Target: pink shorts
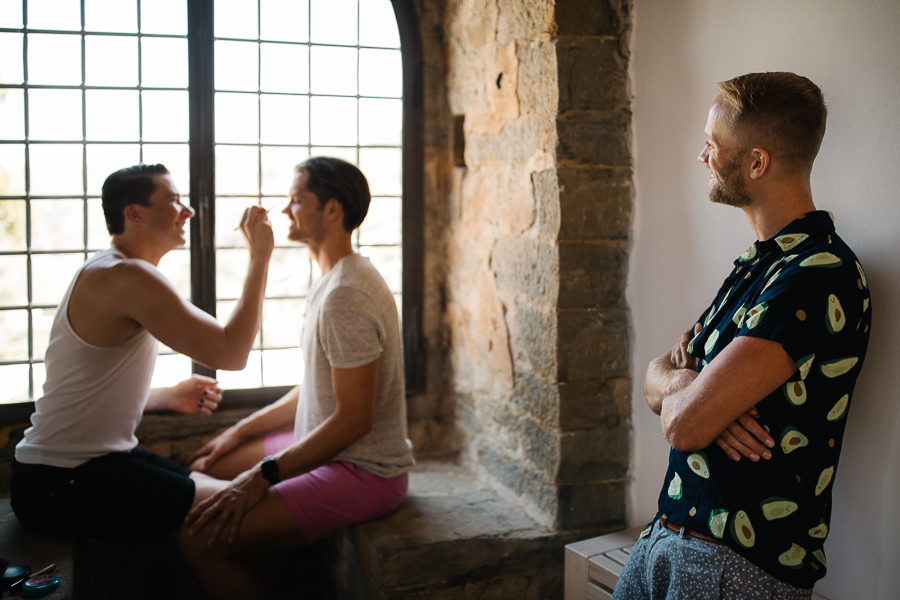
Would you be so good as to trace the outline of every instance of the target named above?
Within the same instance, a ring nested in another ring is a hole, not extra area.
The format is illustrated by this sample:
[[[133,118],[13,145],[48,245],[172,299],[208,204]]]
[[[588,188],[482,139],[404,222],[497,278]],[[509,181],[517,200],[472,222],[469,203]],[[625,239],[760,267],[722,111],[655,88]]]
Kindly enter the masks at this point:
[[[406,496],[409,476],[405,473],[395,478],[383,478],[375,476],[353,463],[339,461],[326,464],[302,475],[280,482],[275,487],[309,543],[316,541],[345,526],[378,518],[396,509]],[[265,455],[273,454],[287,447],[295,441],[293,431],[268,435],[264,441]]]

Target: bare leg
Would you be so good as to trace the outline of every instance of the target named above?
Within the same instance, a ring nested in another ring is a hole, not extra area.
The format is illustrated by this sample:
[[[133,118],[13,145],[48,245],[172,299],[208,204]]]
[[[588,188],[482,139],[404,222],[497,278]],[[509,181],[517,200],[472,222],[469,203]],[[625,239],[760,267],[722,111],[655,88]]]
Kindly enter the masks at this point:
[[[242,444],[218,460],[208,470],[207,474],[218,479],[230,480],[260,462],[264,456],[264,437],[258,437],[250,440]]]
[[[182,554],[190,568],[201,583],[210,600],[238,598],[246,599],[263,598],[264,589],[250,565],[241,558],[242,553],[253,550],[267,552],[299,547],[306,545],[306,540],[284,502],[276,491],[270,488],[263,500],[251,509],[244,518],[237,540],[231,544],[221,540],[210,544],[208,537],[213,529],[208,525],[191,537],[183,529],[179,537],[179,546]]]

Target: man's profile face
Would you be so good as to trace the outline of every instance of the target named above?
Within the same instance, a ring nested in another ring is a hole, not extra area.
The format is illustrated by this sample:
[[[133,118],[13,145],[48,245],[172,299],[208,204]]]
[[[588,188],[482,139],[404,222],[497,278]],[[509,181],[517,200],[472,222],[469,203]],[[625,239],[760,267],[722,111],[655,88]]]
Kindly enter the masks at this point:
[[[186,243],[185,227],[187,222],[194,214],[193,209],[182,203],[181,196],[173,179],[170,174],[160,174],[153,177],[156,187],[153,193],[148,197],[149,207],[138,207],[143,212],[155,231],[170,238],[170,242],[174,248],[182,246]]]
[[[752,199],[747,190],[742,170],[741,158],[742,154],[734,134],[725,126],[728,109],[718,97],[710,108],[706,128],[707,140],[697,160],[705,164],[710,174],[708,193],[710,201],[740,208],[752,204]]]
[[[306,244],[318,242],[323,234],[323,208],[315,195],[307,189],[306,184],[307,173],[302,170],[295,173],[292,185],[289,194],[289,201],[283,212],[290,219],[288,239]]]

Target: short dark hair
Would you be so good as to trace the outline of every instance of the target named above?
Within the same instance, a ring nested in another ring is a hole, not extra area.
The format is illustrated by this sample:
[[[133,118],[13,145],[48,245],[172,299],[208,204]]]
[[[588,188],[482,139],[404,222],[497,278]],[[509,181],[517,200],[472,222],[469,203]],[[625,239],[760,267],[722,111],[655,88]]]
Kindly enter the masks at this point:
[[[306,189],[314,194],[322,207],[330,198],[337,201],[343,206],[343,228],[350,233],[361,224],[367,214],[371,199],[369,185],[363,173],[354,165],[342,159],[331,157],[312,157],[297,165],[294,171],[306,173]]]
[[[722,99],[731,109],[730,126],[748,147],[762,146],[779,158],[792,170],[809,172],[821,145],[826,126],[827,110],[821,89],[808,78],[789,72],[767,72],[746,74],[717,84]]]
[[[107,177],[102,187],[101,200],[108,231],[112,235],[124,233],[124,210],[128,205],[137,204],[144,206],[149,206],[149,197],[155,192],[156,185],[155,176],[169,174],[169,170],[162,164],[149,165],[145,164],[140,164],[118,170]]]

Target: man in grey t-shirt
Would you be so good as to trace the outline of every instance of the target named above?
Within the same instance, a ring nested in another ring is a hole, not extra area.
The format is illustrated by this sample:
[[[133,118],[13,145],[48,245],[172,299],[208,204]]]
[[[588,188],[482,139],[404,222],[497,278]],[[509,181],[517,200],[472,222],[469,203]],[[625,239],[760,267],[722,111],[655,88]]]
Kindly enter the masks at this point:
[[[400,328],[395,301],[385,282],[370,262],[353,251],[351,236],[366,215],[371,197],[366,179],[356,167],[338,158],[316,157],[297,166],[285,214],[290,219],[289,239],[305,244],[323,274],[310,291],[301,346],[305,366],[305,381],[272,405],[255,412],[210,441],[191,458],[191,467],[231,482],[188,514],[186,534],[180,539],[182,551],[210,598],[255,597],[263,589],[239,556],[248,551],[306,545],[348,524],[374,519],[395,509],[406,495],[408,471],[413,463],[407,432]]]

